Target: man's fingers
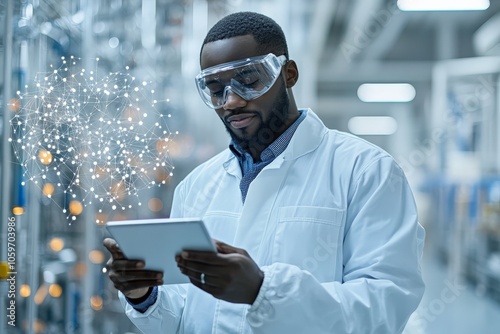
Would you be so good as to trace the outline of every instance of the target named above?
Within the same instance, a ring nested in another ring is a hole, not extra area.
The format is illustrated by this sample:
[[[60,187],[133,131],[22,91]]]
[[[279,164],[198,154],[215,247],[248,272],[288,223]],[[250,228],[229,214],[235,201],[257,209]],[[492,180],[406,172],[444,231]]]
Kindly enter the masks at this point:
[[[114,239],[110,238],[106,238],[105,240],[104,238],[103,244],[108,250],[111,254],[114,260],[120,259],[124,259],[126,258],[125,256]]]
[[[194,279],[190,277],[190,279],[191,283],[199,288],[204,291],[214,296],[215,297],[220,294],[219,293],[221,288],[217,286],[214,286],[208,283],[202,284],[201,281]]]
[[[140,270],[144,269],[146,263],[142,260],[119,259],[114,259],[113,261],[107,263],[109,267],[110,265],[110,269],[117,270]]]
[[[209,275],[217,277],[224,276],[228,271],[228,266],[216,265],[193,261],[182,261],[177,263],[179,269],[185,274],[189,276],[199,277],[202,272],[206,275]],[[186,274],[189,272],[191,274]]]
[[[116,247],[117,249],[117,244],[115,240],[111,238],[105,238],[103,241],[103,245],[109,250],[107,251],[113,252]]]
[[[113,283],[116,289],[127,295],[133,296],[145,289],[155,286],[163,285],[163,273],[160,271],[143,269],[145,268],[145,262],[140,259],[127,259],[119,247],[114,239],[108,238],[103,240],[103,244],[112,255],[106,265],[108,269],[110,279]]]
[[[220,254],[212,252],[198,251],[191,251],[187,250],[181,252],[180,257],[181,261],[183,260],[203,263],[215,266],[220,265],[224,265],[226,261],[220,258]]]
[[[185,275],[191,280],[191,282],[195,281],[199,284],[211,287],[220,287],[225,285],[224,280],[219,277],[213,276],[209,274],[205,273],[202,274],[204,274],[204,278],[203,278],[205,283],[202,283],[201,278],[202,273],[188,268],[179,266],[180,271]]]
[[[220,241],[214,239],[217,250],[220,253],[226,254],[235,253],[246,255],[247,254],[245,250],[235,247]]]

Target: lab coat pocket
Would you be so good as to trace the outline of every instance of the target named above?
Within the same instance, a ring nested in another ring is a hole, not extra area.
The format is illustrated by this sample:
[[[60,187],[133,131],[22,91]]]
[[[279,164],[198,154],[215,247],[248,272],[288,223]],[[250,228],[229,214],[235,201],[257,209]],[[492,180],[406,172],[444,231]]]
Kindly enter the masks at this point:
[[[224,211],[209,211],[203,216],[203,220],[206,227],[211,237],[212,238],[226,243],[233,244],[234,236],[236,232],[238,221],[240,216],[239,213],[236,213]]]
[[[341,230],[345,210],[325,207],[299,206],[279,208],[278,221],[273,252],[273,261],[295,265],[311,273],[319,282],[327,282],[334,281],[342,272],[341,236]]]

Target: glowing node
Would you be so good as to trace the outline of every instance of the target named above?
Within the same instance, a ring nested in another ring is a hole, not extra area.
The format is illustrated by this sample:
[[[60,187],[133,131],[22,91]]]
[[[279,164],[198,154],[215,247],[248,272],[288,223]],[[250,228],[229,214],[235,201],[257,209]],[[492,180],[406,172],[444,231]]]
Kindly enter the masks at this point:
[[[76,216],[81,214],[83,211],[83,206],[81,202],[79,201],[70,201],[69,208],[69,210],[71,214]]]

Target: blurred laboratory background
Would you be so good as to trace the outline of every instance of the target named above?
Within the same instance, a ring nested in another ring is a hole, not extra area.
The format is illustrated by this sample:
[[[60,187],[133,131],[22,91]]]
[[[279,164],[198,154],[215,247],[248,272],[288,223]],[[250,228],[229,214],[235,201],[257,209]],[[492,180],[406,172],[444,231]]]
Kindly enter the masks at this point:
[[[301,78],[294,90],[299,107],[311,107],[328,127],[352,133],[386,149],[404,169],[412,187],[427,236],[422,268],[427,287],[423,301],[408,323],[405,333],[439,334],[500,333],[500,57],[500,0],[56,0],[2,0],[0,4],[1,196],[0,243],[1,333],[140,333],[126,317],[104,269],[108,256],[101,242],[108,234],[103,224],[111,220],[168,217],[173,191],[179,181],[200,163],[227,147],[228,137],[216,114],[201,103],[193,81],[199,70],[199,50],[205,34],[214,23],[229,13],[251,9],[273,17],[283,28],[289,42],[290,57],[298,63]],[[14,259],[16,276],[14,299],[7,273]],[[4,314],[13,299],[16,306],[14,328]],[[7,246],[15,242],[15,252]]]

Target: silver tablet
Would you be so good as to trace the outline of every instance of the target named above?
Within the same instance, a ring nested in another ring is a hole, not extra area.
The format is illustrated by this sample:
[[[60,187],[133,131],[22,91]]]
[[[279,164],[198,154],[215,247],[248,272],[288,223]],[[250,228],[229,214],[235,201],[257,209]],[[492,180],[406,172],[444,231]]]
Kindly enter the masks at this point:
[[[168,219],[163,219],[130,220],[126,221],[111,221],[106,224],[106,227],[121,249],[127,258],[132,259],[144,259],[147,269],[160,270],[164,272],[163,280],[165,284],[189,283],[189,279],[184,275],[180,271],[175,260],[175,255],[180,253],[183,250],[188,250],[209,251],[216,252],[215,246],[204,224],[200,218],[190,218]]]

